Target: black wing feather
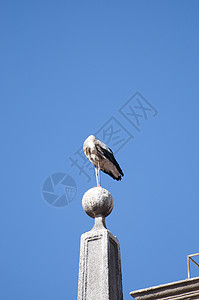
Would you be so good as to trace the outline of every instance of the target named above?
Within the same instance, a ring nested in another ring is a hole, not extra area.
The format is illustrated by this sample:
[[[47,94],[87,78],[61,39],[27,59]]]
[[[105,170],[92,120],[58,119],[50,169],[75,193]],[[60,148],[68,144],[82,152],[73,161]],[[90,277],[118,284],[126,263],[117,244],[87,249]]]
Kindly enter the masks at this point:
[[[100,146],[101,145],[96,145],[97,150],[102,153],[105,157],[111,161],[117,169],[120,174],[121,174],[120,179],[117,180],[121,180],[121,176],[125,176],[124,175],[120,167],[115,158],[111,149],[110,148],[108,149],[112,152],[110,152],[106,149]],[[105,172],[103,169],[103,171],[115,179],[116,178],[112,176],[115,176],[111,174],[113,173]]]
[[[102,171],[110,176],[115,180],[120,181],[122,177],[121,178],[121,174],[118,178],[115,177],[111,171],[107,171],[103,169],[102,170]]]

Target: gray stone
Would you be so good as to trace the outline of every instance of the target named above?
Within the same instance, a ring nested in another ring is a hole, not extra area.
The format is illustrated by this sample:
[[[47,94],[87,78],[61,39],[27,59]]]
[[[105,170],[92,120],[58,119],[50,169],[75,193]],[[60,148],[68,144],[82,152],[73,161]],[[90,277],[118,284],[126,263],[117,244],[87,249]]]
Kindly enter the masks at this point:
[[[194,300],[199,299],[199,277],[195,277],[197,278],[188,279],[170,283],[157,286],[144,289],[131,292],[130,295],[135,298],[133,299],[140,300],[175,300]]]
[[[93,218],[95,218],[95,224],[91,231],[85,233],[81,235],[80,257],[79,270],[78,293],[78,300],[123,300],[122,286],[121,263],[119,243],[117,239],[111,232],[106,229],[105,221],[105,217],[110,214],[113,208],[113,199],[110,193],[106,190],[100,187],[96,187],[91,189],[85,193],[82,202],[83,207],[86,213]]]
[[[82,201],[82,205],[84,210],[90,217],[94,218],[98,215],[101,215],[105,217],[109,215],[111,212],[113,208],[113,199],[110,193],[105,189],[101,187],[94,187],[87,191],[84,195]]]

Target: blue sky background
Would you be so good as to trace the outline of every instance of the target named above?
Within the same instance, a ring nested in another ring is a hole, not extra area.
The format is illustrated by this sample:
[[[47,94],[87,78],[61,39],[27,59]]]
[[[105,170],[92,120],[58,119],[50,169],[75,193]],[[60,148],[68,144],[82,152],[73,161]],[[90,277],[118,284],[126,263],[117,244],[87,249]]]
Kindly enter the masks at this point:
[[[118,183],[102,173],[102,186],[109,190],[114,198],[114,210],[107,220],[107,228],[118,237],[121,249],[124,299],[131,299],[129,291],[187,278],[186,255],[199,252],[198,235],[199,186],[198,182],[199,164],[199,144],[198,131],[199,91],[198,87],[199,69],[199,1],[187,1],[143,1],[128,0],[124,1],[44,1],[8,1],[0,3],[1,56],[0,66],[1,86],[0,92],[1,148],[1,183],[2,187],[0,217],[1,237],[0,274],[0,298],[7,300],[53,300],[76,299],[77,293],[80,235],[92,228],[93,220],[84,213],[81,204],[83,193],[95,185],[95,177],[89,182],[71,163],[69,159],[82,144],[88,135],[95,132],[113,116],[135,137],[115,155],[126,176]],[[76,181],[77,193],[73,202],[63,208],[56,208],[48,204],[42,196],[42,186],[47,176],[59,172],[67,173]],[[155,117],[149,114],[146,120],[142,119],[140,133],[118,112],[119,108],[138,91],[159,111]],[[199,276],[199,270],[192,266],[192,276]]]

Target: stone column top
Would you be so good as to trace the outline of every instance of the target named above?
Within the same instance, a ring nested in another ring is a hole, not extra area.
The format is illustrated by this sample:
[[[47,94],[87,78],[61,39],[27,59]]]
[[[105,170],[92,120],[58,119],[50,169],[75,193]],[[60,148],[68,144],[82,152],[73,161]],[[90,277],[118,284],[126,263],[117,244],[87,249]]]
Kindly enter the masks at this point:
[[[121,261],[119,242],[115,236],[106,228],[105,219],[111,212],[113,208],[113,198],[107,190],[101,187],[95,187],[88,190],[84,195],[82,201],[82,205],[84,210],[90,217],[95,219],[95,224],[92,229],[81,236],[81,238],[79,272],[78,291],[78,300],[123,300],[122,284]]]
[[[105,221],[105,217],[107,217],[111,212],[113,208],[113,198],[111,194],[105,189],[100,186],[101,187],[95,187],[88,190],[84,195],[82,200],[82,204],[83,208],[87,215],[88,215],[93,218],[95,218],[95,226],[93,227],[93,231],[95,229],[106,228]]]

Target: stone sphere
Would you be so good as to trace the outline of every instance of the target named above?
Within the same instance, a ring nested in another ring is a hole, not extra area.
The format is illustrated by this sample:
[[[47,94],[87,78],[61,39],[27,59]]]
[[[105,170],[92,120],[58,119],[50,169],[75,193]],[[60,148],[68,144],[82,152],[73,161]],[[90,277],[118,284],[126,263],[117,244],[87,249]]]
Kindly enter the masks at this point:
[[[96,187],[89,189],[84,195],[82,201],[82,205],[84,210],[90,217],[94,218],[99,215],[101,215],[105,217],[109,215],[111,212],[113,208],[113,199],[110,193],[105,189],[101,187]]]

